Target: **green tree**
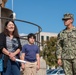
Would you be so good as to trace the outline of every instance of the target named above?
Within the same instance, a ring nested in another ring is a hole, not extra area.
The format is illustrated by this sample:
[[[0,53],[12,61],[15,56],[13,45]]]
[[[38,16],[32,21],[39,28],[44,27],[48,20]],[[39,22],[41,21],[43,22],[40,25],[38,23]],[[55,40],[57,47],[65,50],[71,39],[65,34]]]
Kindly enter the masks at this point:
[[[51,37],[50,40],[46,41],[42,44],[45,44],[43,45],[43,49],[41,53],[41,54],[46,61],[47,65],[52,66],[56,66],[57,64],[56,60],[57,61],[55,54],[56,50],[56,47],[57,37]]]

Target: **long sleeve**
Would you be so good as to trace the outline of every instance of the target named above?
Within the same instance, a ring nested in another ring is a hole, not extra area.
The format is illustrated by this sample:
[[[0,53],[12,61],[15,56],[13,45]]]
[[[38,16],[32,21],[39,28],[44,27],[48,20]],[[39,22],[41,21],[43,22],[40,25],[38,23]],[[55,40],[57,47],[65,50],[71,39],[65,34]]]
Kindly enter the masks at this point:
[[[61,58],[62,50],[63,43],[62,38],[60,34],[58,34],[57,41],[57,47],[56,54],[57,58]]]
[[[18,38],[18,44],[19,44],[18,48],[21,50],[22,50],[21,41],[20,43],[20,38]]]
[[[6,38],[2,32],[0,35],[0,52],[2,52],[3,48],[7,47],[6,46],[6,43],[5,38]]]

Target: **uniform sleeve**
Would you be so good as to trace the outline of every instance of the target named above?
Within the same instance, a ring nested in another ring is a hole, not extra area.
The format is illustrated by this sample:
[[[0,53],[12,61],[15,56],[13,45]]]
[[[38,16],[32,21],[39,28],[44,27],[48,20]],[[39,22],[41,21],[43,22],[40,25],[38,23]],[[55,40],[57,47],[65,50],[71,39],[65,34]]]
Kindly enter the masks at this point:
[[[57,46],[56,54],[57,58],[61,58],[62,50],[62,45],[63,43],[62,38],[60,34],[58,34],[57,40],[57,44],[56,48]]]

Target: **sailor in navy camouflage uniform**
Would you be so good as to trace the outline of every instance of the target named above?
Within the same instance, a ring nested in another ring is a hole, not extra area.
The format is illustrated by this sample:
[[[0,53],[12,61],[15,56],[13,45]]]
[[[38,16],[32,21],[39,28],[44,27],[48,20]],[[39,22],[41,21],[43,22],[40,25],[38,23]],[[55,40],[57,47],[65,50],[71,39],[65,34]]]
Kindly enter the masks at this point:
[[[69,13],[64,14],[64,17],[62,19],[64,23],[64,25],[67,27],[58,34],[57,47],[56,55],[58,60],[58,64],[61,66],[62,65],[64,69],[65,73],[65,75],[76,75],[76,29],[73,25],[74,18],[73,14]]]

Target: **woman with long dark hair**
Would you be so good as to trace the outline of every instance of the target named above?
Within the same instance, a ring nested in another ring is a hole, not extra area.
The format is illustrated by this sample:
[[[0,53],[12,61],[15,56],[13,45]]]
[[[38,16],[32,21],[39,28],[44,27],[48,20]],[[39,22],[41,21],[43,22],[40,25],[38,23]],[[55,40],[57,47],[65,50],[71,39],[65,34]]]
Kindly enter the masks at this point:
[[[0,34],[0,53],[2,53],[3,57],[3,70],[2,75],[20,75],[20,66],[19,62],[16,62],[15,59],[18,58],[19,58],[19,54],[21,49],[21,45],[18,32],[17,28],[14,22],[15,21],[13,21],[10,20],[6,22],[4,28],[3,32],[1,33]]]

